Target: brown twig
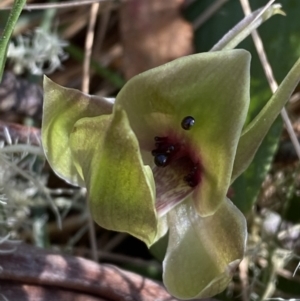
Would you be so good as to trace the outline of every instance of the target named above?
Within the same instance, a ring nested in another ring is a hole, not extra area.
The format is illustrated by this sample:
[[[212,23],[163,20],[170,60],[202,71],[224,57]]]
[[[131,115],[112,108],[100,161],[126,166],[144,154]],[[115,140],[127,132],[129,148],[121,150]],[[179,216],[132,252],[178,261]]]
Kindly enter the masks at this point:
[[[89,93],[90,73],[90,64],[91,60],[92,50],[94,39],[95,23],[96,25],[97,16],[99,8],[100,3],[95,3],[91,5],[90,16],[87,33],[85,43],[85,52],[83,66],[83,74],[82,91],[85,93]]]
[[[241,281],[242,291],[241,293],[243,295],[241,296],[243,301],[248,301],[249,299],[249,283],[248,274],[249,258],[247,257],[245,257],[240,264],[239,269],[239,273]]]
[[[217,0],[209,6],[206,10],[193,21],[193,26],[194,30],[196,30],[200,27],[216,13],[228,0]]]
[[[89,93],[90,75],[90,65],[93,45],[94,39],[95,23],[96,25],[97,16],[100,4],[98,3],[92,3],[90,13],[90,18],[88,26],[88,29],[85,42],[85,52],[83,66],[83,74],[82,91],[85,93]],[[91,213],[89,209],[88,202],[87,204],[88,216],[89,234],[92,253],[92,257],[94,261],[98,261],[97,245],[96,238],[96,234],[94,222]]]
[[[36,300],[27,298],[30,293],[30,286],[37,287],[42,290],[47,287],[68,292],[75,294],[83,294],[98,298],[103,298],[103,300],[118,301],[128,300],[129,301],[151,301],[155,300],[168,301],[175,301],[177,299],[169,295],[161,285],[134,273],[124,271],[112,265],[100,265],[96,263],[82,258],[67,256],[59,254],[23,244],[16,246],[16,251],[8,254],[0,255],[2,270],[0,274],[0,290],[3,295],[8,294],[17,283],[19,292],[25,297],[21,299],[12,298],[18,293],[11,292],[12,296],[9,300]],[[1,249],[11,248],[11,244],[5,243],[0,246]],[[51,300],[64,301],[69,300],[60,298],[51,298]],[[38,300],[47,301],[46,297]]]
[[[8,131],[11,138],[11,140],[29,144],[32,145],[41,145],[40,133],[40,129],[32,127],[22,125],[14,123],[11,123],[0,121],[0,140],[4,140],[5,142],[6,136],[5,132]]]
[[[99,32],[94,46],[94,50],[93,52],[98,54],[100,53],[103,42],[107,29],[107,28],[111,13],[111,7],[108,3],[108,8],[102,13],[102,17],[97,27],[97,32]]]
[[[39,4],[25,5],[23,9],[24,10],[35,10],[54,9],[68,8],[71,7],[88,5],[96,3],[105,2],[109,2],[113,0],[81,0],[79,1],[72,1],[56,3]],[[10,6],[6,7],[4,7],[0,8],[0,10],[10,10],[13,8]]]

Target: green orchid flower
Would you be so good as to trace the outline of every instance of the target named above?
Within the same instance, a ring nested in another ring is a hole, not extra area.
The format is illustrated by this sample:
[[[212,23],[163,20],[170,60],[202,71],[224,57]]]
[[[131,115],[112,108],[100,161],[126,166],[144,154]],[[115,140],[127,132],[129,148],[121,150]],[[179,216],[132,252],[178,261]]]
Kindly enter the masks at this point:
[[[43,145],[49,162],[57,173],[72,183],[87,187],[91,211],[96,222],[107,229],[127,232],[142,240],[150,246],[169,231],[169,244],[164,262],[164,283],[172,294],[180,298],[190,298],[211,296],[225,289],[231,279],[233,272],[243,257],[247,235],[245,218],[226,196],[230,184],[235,155],[249,106],[249,78],[250,54],[243,49],[199,54],[182,58],[134,77],[126,84],[117,97],[114,105],[106,99],[97,99],[76,91],[59,87],[49,80],[45,80],[45,102],[42,132]]]
[[[189,299],[213,296],[226,288],[244,255],[247,236],[245,217],[227,197],[228,190],[233,181],[247,168],[267,132],[299,81],[300,59],[294,66],[271,99],[251,123],[243,129],[249,107],[250,55],[246,50],[236,49],[197,54],[181,58],[138,75],[127,82],[115,100],[94,97],[75,90],[62,87],[45,78],[44,85],[45,98],[42,131],[42,142],[48,161],[58,175],[73,184],[86,187],[91,211],[95,221],[104,228],[128,233],[144,241],[150,247],[169,231],[168,246],[163,264],[163,281],[170,293],[181,299]],[[239,36],[230,37],[233,47],[251,31],[246,28]],[[251,24],[251,18],[258,20],[255,15],[245,20]]]

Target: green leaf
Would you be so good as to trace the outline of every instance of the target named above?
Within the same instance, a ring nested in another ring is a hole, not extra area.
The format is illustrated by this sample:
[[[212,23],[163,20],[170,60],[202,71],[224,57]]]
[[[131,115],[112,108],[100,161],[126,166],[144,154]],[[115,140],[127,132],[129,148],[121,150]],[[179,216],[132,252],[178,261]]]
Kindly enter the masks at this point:
[[[46,77],[44,79],[44,103],[42,129],[42,141],[45,154],[53,170],[61,177],[72,184],[84,186],[80,169],[76,168],[74,164],[69,145],[69,138],[75,123],[81,118],[99,116],[105,114],[111,114],[113,103],[104,98],[100,98],[86,94],[74,89],[65,88],[56,84]]]
[[[285,104],[289,99],[300,79],[300,58],[298,60],[280,85],[275,93],[264,107],[251,123],[246,127],[241,136],[238,146],[232,174],[232,182],[245,170],[246,170],[252,161],[255,154],[262,141]]]
[[[252,162],[244,173],[237,178],[234,182],[232,186],[233,196],[230,198],[235,205],[245,214],[251,212],[253,205],[256,201],[262,184],[272,164],[274,154],[277,150],[278,142],[280,138],[279,132],[280,133],[282,129],[282,122],[279,116],[273,124],[270,129],[256,153]]]
[[[276,78],[279,82],[283,79],[300,55],[300,50],[298,40],[298,35],[300,28],[300,20],[298,17],[298,12],[300,8],[300,1],[295,1],[283,0],[280,1],[287,16],[286,18],[276,17],[271,19],[259,29],[260,34],[262,38],[266,52]],[[257,198],[261,185],[267,174],[276,151],[282,128],[282,122],[280,116],[272,126],[257,151],[251,163],[244,173],[237,178],[233,184],[234,194],[232,200],[243,213],[248,214]],[[253,120],[271,96],[271,92],[255,50],[251,40],[249,39],[249,43],[243,43],[243,47],[248,48],[253,55],[251,71],[251,101],[249,111],[247,118],[248,123]],[[261,5],[261,1],[255,0],[251,4]],[[279,31],[274,31],[274,28],[279,28]]]
[[[166,256],[163,265],[164,269],[163,280],[169,292],[176,297],[182,299],[203,298],[212,296],[222,291],[226,288],[232,277],[234,271],[243,257],[246,243],[247,232],[246,229],[246,221],[242,213],[227,199],[222,202],[218,210],[211,216],[202,218],[197,214],[193,205],[192,201],[182,203],[168,214],[170,228],[169,233],[169,242]]]
[[[131,129],[125,111],[115,107],[113,115],[81,119],[75,124],[70,139],[70,146],[72,150],[73,157],[82,170],[83,177],[88,191],[88,197],[92,214],[95,221],[100,225],[105,228],[116,231],[126,232],[142,240],[149,246],[154,242],[158,233],[158,225],[154,203],[155,201],[155,188],[152,172],[149,166],[144,166],[139,149],[139,145],[135,135]]]
[[[163,137],[176,136],[177,141],[181,141],[190,147],[194,156],[194,160],[200,162],[202,169],[201,183],[194,199],[200,200],[195,204],[198,211],[202,216],[212,214],[223,200],[229,186],[232,167],[237,145],[246,116],[249,102],[249,80],[250,54],[242,50],[232,50],[219,52],[205,53],[184,57],[143,73],[131,79],[122,89],[116,99],[116,104],[120,105],[127,112],[131,127],[138,138],[141,148],[149,152],[154,149],[154,136]],[[182,130],[181,121],[187,116],[194,116],[195,124],[190,131]]]

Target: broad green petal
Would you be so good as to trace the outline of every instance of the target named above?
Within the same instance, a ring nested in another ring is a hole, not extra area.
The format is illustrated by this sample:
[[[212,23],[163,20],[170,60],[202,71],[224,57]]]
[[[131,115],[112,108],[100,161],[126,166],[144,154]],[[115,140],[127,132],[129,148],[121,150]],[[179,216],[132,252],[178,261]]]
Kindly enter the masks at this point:
[[[203,216],[212,214],[224,199],[229,185],[233,163],[237,145],[246,116],[249,102],[249,78],[250,56],[248,52],[243,50],[232,50],[220,52],[203,53],[181,58],[164,65],[141,74],[131,79],[123,88],[117,97],[116,102],[127,112],[131,127],[137,136],[142,149],[150,151],[154,148],[154,136],[162,137],[175,134],[182,143],[189,145],[194,159],[199,161],[203,168],[201,186],[195,199],[200,200],[196,205],[199,213]],[[194,116],[195,124],[191,130],[187,131],[181,128],[181,122],[185,116]]]
[[[58,175],[74,185],[85,185],[82,181],[82,176],[77,171],[73,163],[73,160],[69,146],[69,138],[74,125],[80,118],[87,117],[91,117],[112,113],[113,103],[105,98],[100,98],[86,94],[74,89],[65,88],[56,84],[45,76],[44,81],[44,103],[43,112],[42,135],[42,141],[45,154],[52,168]]]
[[[75,125],[70,138],[70,146],[72,150],[72,154],[76,161],[76,165],[82,168],[82,173],[88,192],[88,197],[91,210],[94,220],[101,226],[108,229],[116,231],[126,232],[142,240],[149,246],[155,241],[158,229],[156,213],[154,205],[155,199],[155,187],[152,172],[149,166],[144,166],[142,160],[137,139],[131,129],[125,111],[116,108],[114,114],[109,116],[104,116],[80,119]]]
[[[171,211],[168,216],[169,226],[169,242],[166,256],[163,264],[164,268],[163,280],[169,292],[176,297],[182,299],[186,299],[210,297],[223,291],[229,283],[236,268],[243,257],[246,244],[247,235],[245,218],[239,210],[234,206],[230,200],[225,199],[214,215],[207,217],[201,217],[197,214],[191,201],[184,202]]]
[[[265,136],[283,107],[289,99],[300,79],[300,58],[298,60],[280,85],[275,93],[261,111],[245,129],[242,134],[239,142],[231,178],[232,183],[242,172],[246,170],[252,161],[255,154]]]

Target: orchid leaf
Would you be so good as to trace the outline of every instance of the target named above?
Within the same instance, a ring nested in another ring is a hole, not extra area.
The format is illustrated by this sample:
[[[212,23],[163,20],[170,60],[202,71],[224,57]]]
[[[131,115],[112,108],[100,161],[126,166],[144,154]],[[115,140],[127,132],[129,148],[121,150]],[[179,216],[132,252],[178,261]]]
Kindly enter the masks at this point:
[[[256,153],[252,162],[244,173],[237,178],[233,183],[231,187],[232,191],[231,201],[246,215],[250,213],[260,191],[261,185],[270,169],[272,165],[275,151],[276,152],[280,138],[279,134],[282,129],[282,122],[280,117],[278,117],[271,127],[269,131],[265,137],[262,142]]]
[[[191,201],[185,202],[174,209],[168,214],[170,227],[168,248],[165,259],[163,264],[164,268],[163,280],[168,290],[176,297],[181,299],[202,298],[209,297],[219,293],[225,289],[230,281],[233,273],[244,255],[247,234],[245,217],[227,198],[215,213],[214,215],[202,218],[197,214]]]
[[[144,166],[140,155],[138,142],[135,135],[130,127],[125,111],[115,107],[113,115],[109,115],[89,118],[82,118],[75,124],[69,141],[76,167],[80,166],[88,192],[88,196],[91,210],[94,220],[100,225],[105,228],[116,231],[126,232],[142,240],[149,246],[154,242],[157,235],[158,225],[154,203],[155,199],[155,195],[153,175],[149,166]],[[166,229],[162,227],[163,235]]]
[[[298,14],[300,7],[300,3],[296,1],[282,0],[281,3],[287,16],[286,18],[278,17],[272,18],[263,26],[259,29],[269,61],[271,64],[275,77],[279,82],[282,81],[300,55],[299,41],[298,37],[300,28],[300,21]],[[282,129],[282,118],[279,116],[270,129],[256,153],[250,165],[234,182],[232,187],[233,195],[231,199],[234,203],[243,213],[248,214],[256,201],[263,181],[269,171],[280,140],[280,136]],[[263,108],[267,101],[272,95],[260,62],[257,56],[251,39],[248,39],[248,43],[244,41],[243,47],[247,48],[253,55],[253,59],[251,65],[251,101],[248,113],[246,126],[255,118],[259,111]],[[255,0],[250,4],[254,7],[262,4],[261,1]],[[280,34],[273,29],[280,28]]]
[[[280,85],[275,93],[256,117],[244,130],[241,136],[238,146],[233,169],[232,174],[232,182],[250,165],[259,146],[284,105],[289,99],[300,79],[300,58],[298,60]]]
[[[53,170],[61,177],[72,184],[84,186],[84,182],[82,180],[82,176],[74,166],[69,143],[69,139],[74,125],[80,118],[98,116],[104,114],[111,114],[113,103],[109,100],[104,98],[100,98],[86,94],[74,89],[65,88],[57,84],[46,77],[44,79],[44,100],[42,132],[42,141],[45,154]]]
[[[130,124],[140,143],[141,148],[150,152],[154,147],[154,136],[165,137],[175,135],[177,140],[189,144],[197,160],[199,160],[202,168],[201,189],[197,189],[197,199],[202,201],[195,205],[201,216],[209,215],[216,211],[223,200],[228,188],[236,148],[247,113],[249,101],[249,74],[250,54],[242,50],[227,51],[198,54],[182,58],[143,73],[133,78],[125,85],[116,98],[116,103],[127,112]],[[190,131],[184,131],[180,124],[186,116],[193,116],[196,122]]]
[[[264,22],[274,15],[277,14],[286,15],[281,9],[281,4],[274,4],[265,8],[261,8],[253,12],[247,16],[241,21],[225,35],[223,37],[210,51],[216,51],[232,49],[242,42],[245,38],[251,34],[251,32],[257,28]]]

